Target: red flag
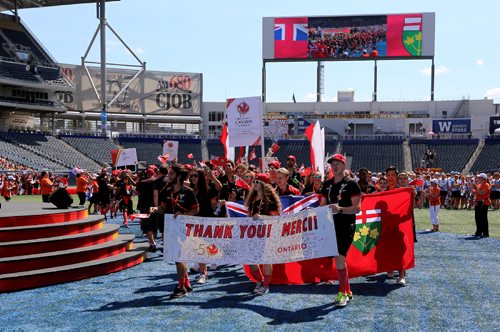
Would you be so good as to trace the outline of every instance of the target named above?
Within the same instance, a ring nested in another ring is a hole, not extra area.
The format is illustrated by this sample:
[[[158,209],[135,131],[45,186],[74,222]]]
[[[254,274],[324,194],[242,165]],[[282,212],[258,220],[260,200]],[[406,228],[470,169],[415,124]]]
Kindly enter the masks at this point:
[[[220,140],[223,146],[224,150],[224,157],[228,158],[227,157],[228,149],[227,143],[228,134],[227,125],[228,124],[224,123],[221,135]]]
[[[227,162],[227,158],[219,156],[214,159],[211,160],[211,163],[216,166],[225,166]]]
[[[422,186],[424,185],[424,181],[422,179],[418,178],[413,180],[409,183],[409,185],[419,187],[417,186]]]
[[[356,218],[356,231],[353,242],[348,252],[346,261],[349,269],[349,277],[352,278],[390,271],[410,269],[414,267],[414,239],[412,223],[413,209],[413,188],[402,188],[379,193],[362,195],[361,211]],[[337,279],[337,275],[334,261],[330,258],[319,258],[315,259],[290,263],[273,265],[272,284],[292,284],[315,283],[330,280]],[[249,272],[248,266],[245,266],[245,271],[248,277],[253,280]]]
[[[114,149],[116,150],[111,150],[112,164],[115,165],[117,164],[115,163],[117,163],[120,152],[120,150],[118,149]]]
[[[194,154],[190,153],[188,154],[187,155],[188,160],[189,159],[193,159],[193,155]]]
[[[249,160],[252,160],[256,158],[256,155],[255,148],[253,148],[249,156]]]
[[[244,180],[237,176],[236,177],[235,185],[238,187],[248,190],[250,189],[250,187]]]
[[[161,155],[156,158],[163,164],[166,164],[170,156],[169,154],[164,154],[166,155]]]
[[[280,147],[277,143],[273,143],[271,147],[270,148],[271,154],[273,154],[277,152],[280,148]]]
[[[314,129],[314,123],[312,123],[306,128],[305,132],[306,136],[310,143],[310,153],[311,165],[313,169],[316,169],[314,154],[312,144]]]
[[[310,175],[311,175],[312,171],[313,170],[309,167],[307,168],[302,168],[302,171],[299,172],[301,176],[306,177]]]
[[[238,157],[236,163],[236,164],[240,164],[242,162],[242,158],[245,152],[245,147],[239,147],[239,152]]]

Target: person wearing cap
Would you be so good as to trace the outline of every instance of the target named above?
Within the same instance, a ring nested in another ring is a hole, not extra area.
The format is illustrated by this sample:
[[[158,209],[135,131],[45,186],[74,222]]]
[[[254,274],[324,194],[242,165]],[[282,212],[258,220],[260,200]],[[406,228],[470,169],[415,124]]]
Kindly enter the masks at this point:
[[[335,154],[326,161],[330,164],[334,177],[324,182],[321,194],[322,196],[320,204],[322,206],[329,205],[335,215],[333,215],[339,255],[334,257],[339,281],[339,291],[334,302],[336,306],[343,307],[352,299],[352,293],[350,289],[346,257],[353,240],[355,228],[356,213],[360,212],[361,198],[361,190],[357,182],[352,178],[345,176],[346,160],[344,156],[340,154]]]
[[[270,182],[271,185],[275,185],[276,183],[276,177],[277,175],[276,171],[281,167],[281,163],[277,160],[274,160],[268,163],[268,170]]]
[[[137,208],[141,214],[149,214],[152,207],[154,207],[154,185],[156,178],[156,173],[154,168],[150,167],[145,171],[145,178],[140,178],[136,186],[136,190],[138,194]],[[156,248],[155,233],[153,230],[157,231],[155,227],[151,227],[151,223],[156,221],[150,218],[146,218],[141,220],[140,226],[143,233],[147,237],[149,245],[150,246],[148,250],[150,252],[156,252]]]
[[[288,170],[289,174],[288,183],[298,189],[301,190],[303,189],[303,184],[301,187],[302,181],[302,179],[299,172],[297,172],[297,170],[296,157],[292,155],[289,155],[286,160],[286,169]]]
[[[441,203],[440,198],[441,198],[439,184],[439,179],[432,179],[430,182],[430,187],[426,190],[425,194],[429,201],[429,207],[430,219],[432,224],[432,228],[431,232],[439,232],[439,220],[438,215]]]
[[[488,213],[488,209],[491,204],[490,197],[491,187],[488,181],[488,176],[484,173],[480,173],[477,177],[477,184],[474,185],[474,191],[473,191],[475,198],[474,204],[475,216],[476,230],[474,235],[477,237],[489,237],[489,229],[487,213]]]
[[[281,202],[276,192],[270,183],[269,176],[264,173],[258,173],[255,177],[253,186],[249,193],[245,203],[245,205],[248,209],[248,216],[253,218],[254,220],[258,220],[262,216],[278,216],[281,212]],[[273,267],[272,264],[264,264],[260,266],[253,264],[249,266],[251,274],[257,282],[253,292],[258,295],[264,295],[269,293],[269,287],[272,276]]]
[[[291,185],[289,183],[289,173],[287,169],[285,168],[280,168],[275,172],[277,173],[276,178],[276,184],[274,187],[277,192],[279,196],[284,196],[295,195],[297,196],[301,194],[299,190]]]

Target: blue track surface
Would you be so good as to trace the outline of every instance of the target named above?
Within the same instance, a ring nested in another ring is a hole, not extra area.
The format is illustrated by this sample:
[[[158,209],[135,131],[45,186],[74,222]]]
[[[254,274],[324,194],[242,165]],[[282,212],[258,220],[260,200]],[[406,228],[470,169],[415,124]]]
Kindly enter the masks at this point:
[[[337,309],[332,304],[337,285],[271,286],[271,293],[260,297],[250,295],[253,285],[239,267],[224,266],[211,273],[206,285],[196,286],[194,292],[181,299],[169,300],[169,295],[176,283],[175,265],[162,263],[160,254],[153,254],[150,260],[136,267],[106,276],[65,284],[13,293],[0,294],[0,330],[135,330],[253,330],[338,330],[342,329],[353,330],[478,330],[487,331],[498,330],[500,287],[497,279],[500,274],[499,239],[470,239],[459,235],[440,233],[436,234],[419,234],[416,246],[416,268],[408,272],[407,285],[401,288],[383,275],[350,280],[355,299],[345,308]],[[139,233],[139,226],[132,226],[127,232]]]

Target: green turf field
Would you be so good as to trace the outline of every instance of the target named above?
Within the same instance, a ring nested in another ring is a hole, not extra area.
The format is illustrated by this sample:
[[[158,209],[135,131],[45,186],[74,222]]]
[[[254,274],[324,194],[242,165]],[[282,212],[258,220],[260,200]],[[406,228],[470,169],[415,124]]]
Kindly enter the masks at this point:
[[[441,209],[439,213],[440,225],[440,231],[443,232],[459,234],[473,234],[475,230],[474,211],[464,210],[451,210]],[[490,210],[488,214],[490,237],[496,238],[500,238],[500,210],[494,211]],[[432,228],[430,221],[429,213],[428,209],[415,209],[415,215],[417,230],[421,231]],[[41,196],[14,196],[11,201],[19,202],[26,201],[26,202],[41,201]],[[73,195],[74,202],[77,204],[78,200],[77,196]],[[137,202],[137,197],[134,197],[134,207]],[[4,201],[2,204],[6,204]]]

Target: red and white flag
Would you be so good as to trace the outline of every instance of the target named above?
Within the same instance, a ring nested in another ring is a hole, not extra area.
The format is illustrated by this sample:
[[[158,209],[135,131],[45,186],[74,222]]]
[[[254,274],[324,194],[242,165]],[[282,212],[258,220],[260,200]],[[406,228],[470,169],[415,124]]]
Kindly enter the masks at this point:
[[[255,148],[253,148],[249,156],[249,160],[252,160],[256,158],[256,155]]]
[[[165,155],[161,155],[156,158],[163,164],[166,164],[169,159],[170,155],[168,154],[163,154]]]
[[[248,190],[250,189],[250,187],[244,180],[237,176],[234,177],[236,178],[235,185],[238,187]]]
[[[188,154],[187,155],[188,160],[189,159],[193,159],[193,155],[194,154],[190,153]]]
[[[277,143],[273,143],[270,148],[271,155],[277,152],[280,148],[280,147]]]

